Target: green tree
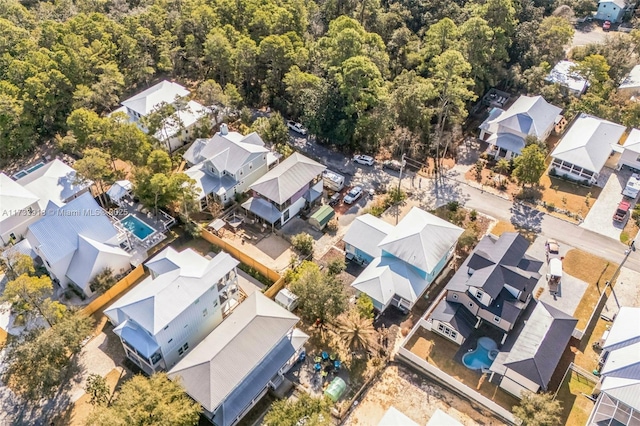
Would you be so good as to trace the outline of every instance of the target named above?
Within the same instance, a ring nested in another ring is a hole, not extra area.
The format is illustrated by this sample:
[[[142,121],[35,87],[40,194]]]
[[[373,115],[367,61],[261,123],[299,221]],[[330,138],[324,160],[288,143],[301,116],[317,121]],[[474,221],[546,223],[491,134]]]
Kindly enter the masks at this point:
[[[51,326],[61,319],[66,311],[66,307],[59,302],[52,300],[53,292],[53,285],[51,279],[46,275],[40,277],[34,276],[30,276],[25,273],[13,280],[8,282],[0,300],[12,303],[12,308],[30,317],[41,317]]]
[[[0,264],[5,271],[6,277],[9,280],[14,280],[18,277],[24,274],[31,276],[35,274],[35,269],[33,259],[28,255],[19,252],[15,250],[5,250],[0,257]]]
[[[502,158],[497,163],[495,167],[495,171],[500,175],[500,185],[502,182],[502,176],[507,174],[510,171],[511,165],[506,159]]]
[[[312,256],[314,248],[314,240],[312,236],[308,233],[302,232],[292,237],[291,240],[292,246],[301,253],[304,257]]]
[[[159,173],[166,174],[170,172],[172,167],[171,159],[169,155],[166,151],[157,149],[150,153],[146,164],[150,171],[155,174]]]
[[[272,404],[263,421],[264,426],[297,426],[303,424],[307,426],[330,426],[333,424],[331,416],[331,401],[326,397],[317,398],[310,395],[308,393],[302,392],[297,400],[285,399],[279,400]]]
[[[331,320],[341,314],[347,308],[347,298],[343,284],[337,277],[323,273],[315,263],[305,261],[298,268],[293,277],[290,287],[293,293],[299,297],[300,303],[298,307],[300,314],[308,320],[313,321],[320,319],[321,322],[326,322]]]
[[[58,323],[47,329],[38,329],[28,333],[23,337],[12,341],[8,344],[5,361],[7,368],[4,373],[3,379],[5,383],[11,383],[12,389],[31,401],[37,401],[44,397],[51,396],[61,384],[68,380],[67,373],[69,368],[75,361],[74,355],[80,352],[82,348],[82,341],[92,332],[93,320],[89,317],[73,314],[65,315]]]
[[[512,173],[523,187],[527,184],[534,185],[538,183],[545,170],[545,154],[537,144],[531,144],[522,149],[521,155],[514,160],[515,167]]]
[[[327,267],[327,273],[332,276],[334,276],[338,275],[344,271],[346,270],[346,265],[345,261],[343,257],[338,257],[328,262]]]
[[[574,32],[574,28],[567,18],[555,16],[550,16],[544,18],[541,22],[538,30],[536,46],[539,52],[539,60],[551,63],[555,63],[562,59],[565,55],[565,47],[570,43],[573,38]]]
[[[99,272],[90,280],[89,284],[91,291],[95,292],[99,294],[105,293],[108,290],[117,282],[112,269],[110,267],[106,267]]]
[[[371,351],[375,345],[377,336],[376,331],[373,325],[373,319],[360,315],[359,309],[351,309],[336,318],[336,333],[340,341],[350,352],[365,353]]]
[[[374,306],[371,297],[364,293],[361,293],[358,297],[356,304],[356,307],[361,317],[370,319],[374,319]]]
[[[105,378],[98,374],[90,374],[87,379],[84,389],[86,393],[90,396],[90,404],[94,406],[100,405],[98,406],[106,405],[110,397],[111,392]]]
[[[85,179],[93,181],[96,186],[103,207],[107,205],[105,195],[105,184],[110,184],[114,177],[114,173],[110,165],[111,160],[108,154],[97,148],[89,148],[84,151],[82,158],[74,163],[74,167],[77,172],[80,179]]]
[[[513,407],[512,411],[515,417],[521,421],[523,426],[554,426],[561,423],[561,419],[560,415],[562,411],[562,405],[560,401],[554,399],[550,393],[542,393],[524,392],[520,401],[519,405]]]
[[[189,398],[177,381],[169,380],[165,373],[158,373],[148,378],[137,375],[124,383],[121,388],[116,399],[108,406],[99,406],[91,414],[86,424],[92,426],[134,425],[147,426],[157,425],[188,426],[197,425],[202,408],[198,403]]]
[[[574,67],[575,71],[589,81],[592,90],[601,94],[604,87],[604,83],[609,80],[609,70],[611,69],[605,57],[599,54],[587,56]]]

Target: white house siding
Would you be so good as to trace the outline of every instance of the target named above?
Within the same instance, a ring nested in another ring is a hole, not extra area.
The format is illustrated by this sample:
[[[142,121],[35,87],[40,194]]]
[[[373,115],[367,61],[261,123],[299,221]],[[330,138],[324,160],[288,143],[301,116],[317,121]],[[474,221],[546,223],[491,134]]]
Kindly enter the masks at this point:
[[[433,319],[432,323],[428,329],[460,345],[464,344],[464,338],[461,333],[460,333],[451,325],[445,322]],[[441,325],[445,328],[455,332],[455,339],[451,337],[451,334],[447,334],[439,330]]]
[[[41,218],[38,214],[40,208],[37,202],[33,202],[22,214],[15,214],[8,210],[4,210],[0,205],[0,219],[2,219],[0,226],[1,235],[0,236],[3,245],[9,244],[11,240],[11,234],[13,233],[16,238],[16,242],[21,240],[26,236],[27,232],[28,226]],[[34,212],[33,216],[28,214],[30,208]]]
[[[108,267],[113,271],[114,275],[122,275],[131,269],[130,258],[124,256],[110,253],[99,256],[99,257],[93,267],[90,280],[104,269]],[[89,283],[73,283],[83,291],[90,298],[95,292],[91,291]]]
[[[268,171],[268,167],[265,153],[264,155],[259,156],[249,163],[244,165],[241,170],[243,173],[237,172],[235,178],[238,182],[235,189],[239,193],[243,193],[247,191],[250,185],[254,183]]]
[[[169,324],[168,328],[160,330],[155,337],[158,344],[161,348],[167,370],[171,369],[177,362],[201,341],[222,322],[222,311],[216,284],[213,288],[209,290],[199,298],[198,303],[193,303]],[[186,343],[188,343],[188,349],[181,357],[177,351]],[[205,309],[208,311],[206,317],[203,313]]]
[[[470,291],[479,302],[484,306],[488,306],[492,303],[492,298],[482,289],[470,286],[469,289]],[[479,299],[477,296],[479,290],[481,292],[481,296]]]
[[[613,2],[609,1],[601,1],[598,6],[597,12],[594,18],[598,20],[608,20],[614,23],[620,22],[624,14],[625,9],[620,7]]]
[[[522,398],[521,393],[526,390],[536,393],[541,387],[536,383],[507,367],[505,374],[500,383],[500,387],[506,391],[519,398]]]
[[[633,169],[640,170],[640,154],[637,152],[625,149],[622,153],[619,159],[618,164],[618,168],[625,166],[629,167]]]
[[[507,284],[505,284],[504,287],[513,297],[518,298],[520,298],[519,297],[521,293],[519,290]]]

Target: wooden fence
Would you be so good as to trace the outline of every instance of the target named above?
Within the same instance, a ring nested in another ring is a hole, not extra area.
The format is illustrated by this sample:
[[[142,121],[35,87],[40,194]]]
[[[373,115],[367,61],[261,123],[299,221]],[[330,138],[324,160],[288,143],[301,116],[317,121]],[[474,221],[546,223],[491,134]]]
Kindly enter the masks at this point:
[[[138,280],[145,275],[144,269],[142,264],[140,264],[128,274],[103,294],[91,302],[79,312],[87,316],[91,315],[110,302],[119,295],[126,290]]]
[[[265,291],[265,295],[273,299],[276,295],[284,286],[284,278],[277,272],[251,257],[234,246],[226,242],[222,239],[207,230],[202,230],[201,237],[210,243],[218,247],[222,250],[228,253],[242,263],[252,268],[273,282],[274,284]]]

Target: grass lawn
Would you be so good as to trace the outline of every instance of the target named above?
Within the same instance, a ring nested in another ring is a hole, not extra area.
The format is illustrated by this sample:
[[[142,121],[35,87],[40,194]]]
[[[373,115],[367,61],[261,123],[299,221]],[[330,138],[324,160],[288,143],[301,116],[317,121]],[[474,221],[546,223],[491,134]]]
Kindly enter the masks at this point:
[[[517,228],[511,223],[503,221],[498,221],[495,225],[490,231],[493,235],[500,237],[504,232],[518,232],[524,237],[531,243],[537,238],[537,234],[529,230],[522,228]]]
[[[4,329],[0,328],[0,348],[1,348],[5,345],[7,338],[8,334],[7,333]]]
[[[584,425],[587,421],[594,404],[591,400],[582,395],[582,393],[589,395],[592,393],[595,384],[582,376],[578,375],[575,371],[571,371],[567,376],[558,391],[556,398],[561,401],[563,406],[562,417],[562,424],[569,425]]]
[[[584,281],[589,284],[573,316],[578,319],[578,323],[576,327],[580,330],[584,329],[591,314],[605,285],[605,282],[611,279],[618,265],[594,255],[577,249],[573,249],[567,252],[563,262],[563,268],[565,272]]]
[[[601,188],[594,186],[590,187],[586,187],[544,174],[541,178],[539,184],[539,189],[541,192],[541,200],[558,208],[564,209],[574,213],[579,214],[584,218],[601,192]],[[586,200],[589,193],[589,205],[587,205]]]
[[[460,347],[454,343],[447,340],[430,331],[425,330],[421,328],[413,336],[406,346],[411,352],[424,359],[444,372],[490,399],[506,409],[510,411],[514,405],[518,405],[518,400],[493,384],[488,381],[488,376],[479,373],[473,370],[468,369],[462,364],[454,360],[454,356]]]

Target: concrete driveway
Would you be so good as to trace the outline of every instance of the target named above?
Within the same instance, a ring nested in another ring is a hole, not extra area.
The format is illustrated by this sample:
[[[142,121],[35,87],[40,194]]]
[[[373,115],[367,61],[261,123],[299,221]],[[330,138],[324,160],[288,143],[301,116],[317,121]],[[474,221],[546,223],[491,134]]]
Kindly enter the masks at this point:
[[[614,213],[617,206],[622,199],[621,193],[628,179],[631,175],[631,171],[628,170],[614,171],[605,167],[601,173],[610,173],[608,180],[598,198],[595,202],[584,221],[580,226],[584,228],[619,241],[621,232],[626,222],[617,222],[612,219]]]
[[[591,44],[603,44],[608,34],[602,30],[601,23],[597,22],[588,23],[582,24],[575,29],[574,37],[572,41],[571,47],[580,46]]]

